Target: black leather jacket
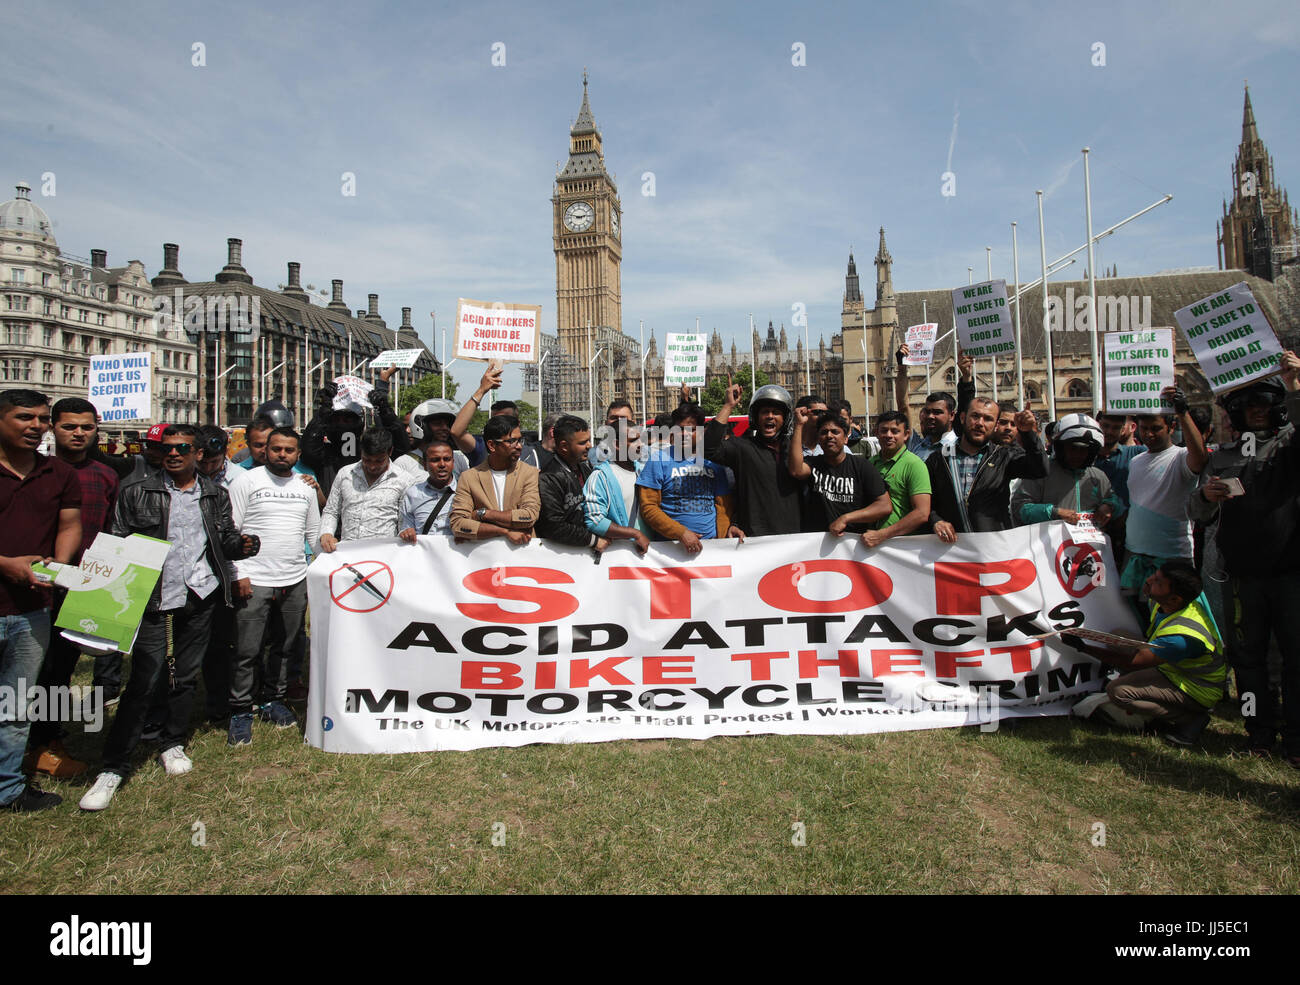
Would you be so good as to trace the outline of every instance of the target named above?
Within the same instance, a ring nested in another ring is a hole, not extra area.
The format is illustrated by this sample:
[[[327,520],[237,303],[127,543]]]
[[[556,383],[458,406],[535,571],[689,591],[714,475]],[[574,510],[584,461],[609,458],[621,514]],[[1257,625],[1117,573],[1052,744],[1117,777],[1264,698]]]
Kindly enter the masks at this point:
[[[538,481],[541,509],[535,527],[535,533],[540,538],[580,547],[594,547],[597,538],[587,529],[583,518],[584,484],[592,469],[590,463],[584,458],[576,469],[570,467],[556,454],[539,475]]]
[[[231,560],[243,558],[241,537],[233,522],[228,491],[196,473],[196,479],[200,484],[200,509],[207,538],[206,555],[214,573],[218,576],[227,606],[233,604]],[[113,535],[123,537],[136,533],[168,541],[170,495],[164,483],[164,472],[158,471],[120,488],[113,519]],[[147,611],[158,612],[161,594],[161,577],[150,599]]]
[[[1043,445],[1036,432],[1019,433],[1019,441],[1005,446],[992,447],[980,464],[969,495],[964,502],[959,501],[954,475],[955,467],[939,447],[926,460],[932,488],[932,512],[930,518],[930,529],[941,520],[951,523],[958,533],[1008,530],[1013,526],[1010,516],[1010,481],[1015,478],[1038,479],[1047,475],[1048,462]],[[969,524],[964,521],[962,510],[964,505]]]

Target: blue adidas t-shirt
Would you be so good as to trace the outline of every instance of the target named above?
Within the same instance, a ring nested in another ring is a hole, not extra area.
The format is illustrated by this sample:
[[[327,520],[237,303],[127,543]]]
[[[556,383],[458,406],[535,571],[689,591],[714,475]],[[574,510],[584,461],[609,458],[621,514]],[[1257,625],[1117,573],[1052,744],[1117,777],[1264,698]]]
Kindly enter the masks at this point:
[[[658,490],[661,497],[661,507],[668,516],[702,537],[717,538],[715,497],[730,493],[730,484],[726,468],[697,455],[685,460],[678,460],[668,455],[651,456],[636,479],[636,485]]]

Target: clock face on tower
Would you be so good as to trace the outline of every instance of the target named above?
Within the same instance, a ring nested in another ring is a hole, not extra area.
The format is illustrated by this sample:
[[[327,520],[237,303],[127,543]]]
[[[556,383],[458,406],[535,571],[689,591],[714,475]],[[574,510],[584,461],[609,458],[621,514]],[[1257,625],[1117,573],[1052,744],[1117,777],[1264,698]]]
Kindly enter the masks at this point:
[[[564,214],[564,224],[570,231],[579,232],[585,231],[592,225],[594,218],[594,209],[589,203],[580,201],[572,204],[567,208]]]
[[[610,215],[612,232],[616,237],[619,236],[620,230],[620,220],[617,210],[611,209]]]

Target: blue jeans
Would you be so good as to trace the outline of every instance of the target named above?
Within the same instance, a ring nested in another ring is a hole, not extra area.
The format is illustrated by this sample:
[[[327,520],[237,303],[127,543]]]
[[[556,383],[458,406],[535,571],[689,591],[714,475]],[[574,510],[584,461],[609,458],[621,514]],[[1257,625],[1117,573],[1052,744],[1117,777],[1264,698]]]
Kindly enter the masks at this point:
[[[28,688],[36,685],[50,637],[50,614],[48,609],[38,609],[24,614],[0,616],[0,688],[4,688],[0,702],[0,806],[10,803],[21,795],[26,783],[21,767],[28,739],[30,724],[25,715]]]

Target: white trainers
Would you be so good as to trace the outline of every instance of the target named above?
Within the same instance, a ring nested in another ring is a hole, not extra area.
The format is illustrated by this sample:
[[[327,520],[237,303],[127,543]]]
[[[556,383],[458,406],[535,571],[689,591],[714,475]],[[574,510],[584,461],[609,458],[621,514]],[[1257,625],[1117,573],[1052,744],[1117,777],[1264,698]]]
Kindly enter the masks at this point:
[[[174,746],[161,752],[159,758],[160,762],[169,776],[178,776],[190,772],[193,767],[193,762],[185,753],[182,746]]]
[[[97,777],[93,785],[81,799],[79,803],[79,809],[86,811],[101,811],[108,807],[122,781],[122,777],[115,773],[109,772],[101,772]]]

